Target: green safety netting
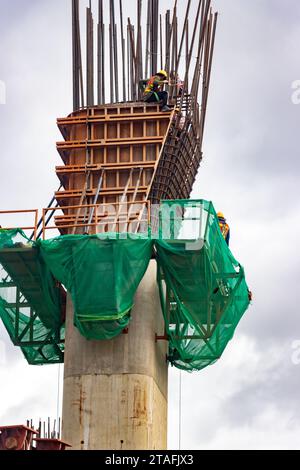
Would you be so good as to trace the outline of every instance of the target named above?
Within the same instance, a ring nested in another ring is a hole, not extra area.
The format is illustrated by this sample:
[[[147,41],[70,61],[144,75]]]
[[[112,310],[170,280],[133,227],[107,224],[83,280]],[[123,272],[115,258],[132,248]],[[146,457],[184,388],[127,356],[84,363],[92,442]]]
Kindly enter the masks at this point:
[[[1,249],[0,263],[5,270],[15,282],[30,304],[33,309],[39,312],[39,316],[45,326],[51,329],[58,329],[61,325],[61,290],[57,288],[56,283],[48,267],[40,256],[37,246],[29,240],[20,229],[6,231],[0,230],[0,251]]]
[[[9,335],[14,345],[19,346],[23,353],[29,364],[33,365],[54,364],[63,362],[63,356],[64,346],[63,342],[64,334],[64,328],[62,327],[60,334],[60,339],[56,338],[55,333],[51,330],[47,329],[41,321],[37,318],[34,322],[32,335],[31,337],[30,317],[20,312],[19,313],[19,335],[16,335],[16,310],[12,308],[1,296],[0,301],[0,316]],[[17,338],[23,333],[25,333],[21,341]],[[0,293],[3,296],[3,291],[1,288]]]
[[[202,238],[198,239],[197,243],[185,242],[179,240],[157,241],[156,245],[158,266],[158,281],[160,290],[162,307],[169,341],[169,361],[178,368],[190,371],[199,370],[213,363],[220,358],[227,344],[232,338],[237,325],[249,305],[249,297],[243,269],[232,255],[220,231],[217,216],[211,203],[204,201],[198,201],[201,207],[202,227]]]
[[[19,345],[30,363],[48,363],[62,361],[64,329],[62,323],[59,281],[71,294],[74,306],[74,323],[84,337],[91,339],[110,339],[119,335],[129,323],[136,290],[147,268],[154,248],[158,266],[158,281],[169,346],[169,360],[174,366],[188,371],[199,370],[215,362],[221,355],[234,333],[236,327],[249,304],[248,292],[243,269],[232,255],[220,231],[216,214],[211,203],[204,201],[176,201],[176,208],[171,211],[171,220],[167,219],[168,208],[173,202],[165,201],[162,205],[159,221],[158,239],[154,241],[146,235],[118,234],[88,235],[67,235],[44,241],[30,242],[21,231],[0,231],[0,262],[5,273],[0,286],[0,315],[14,343]],[[2,294],[9,286],[4,283],[12,283],[23,295],[24,299],[36,313],[25,314]],[[186,220],[189,224],[187,232],[197,226],[197,233],[192,240],[185,240],[185,224]],[[16,333],[16,315],[18,326],[23,332],[22,341],[18,341]],[[200,210],[200,216],[191,213],[193,206]],[[164,227],[169,229],[169,235],[165,236]]]
[[[110,339],[120,334],[128,324],[136,290],[145,273],[151,257],[152,247],[152,242],[144,236],[134,235],[127,239],[123,239],[115,234],[107,235],[69,235],[46,241],[37,242],[43,258],[57,280],[61,282],[67,289],[71,293],[74,307],[74,322],[82,335],[89,339]]]
[[[0,316],[13,343],[20,347],[29,364],[35,365],[56,363],[63,362],[64,338],[64,330],[61,314],[61,290],[56,286],[56,282],[45,264],[38,254],[38,250],[30,241],[21,230],[0,231]]]

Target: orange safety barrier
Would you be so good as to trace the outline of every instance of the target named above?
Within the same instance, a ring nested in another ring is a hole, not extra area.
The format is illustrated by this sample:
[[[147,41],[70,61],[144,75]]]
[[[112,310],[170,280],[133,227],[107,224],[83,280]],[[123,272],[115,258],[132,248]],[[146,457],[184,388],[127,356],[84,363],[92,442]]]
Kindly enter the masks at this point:
[[[33,238],[35,241],[37,236],[38,216],[38,209],[33,209],[31,210],[16,210],[4,211],[0,211],[0,215],[21,214],[31,213],[34,214],[34,225],[32,226],[22,226],[18,225],[13,227],[0,227],[5,230],[22,229],[23,231],[32,230],[33,230]]]

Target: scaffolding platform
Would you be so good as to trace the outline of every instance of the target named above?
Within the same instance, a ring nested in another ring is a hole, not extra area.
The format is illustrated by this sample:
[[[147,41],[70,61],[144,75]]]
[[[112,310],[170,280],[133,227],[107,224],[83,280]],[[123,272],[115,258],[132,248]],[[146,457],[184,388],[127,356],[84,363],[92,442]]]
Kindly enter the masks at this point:
[[[11,238],[8,243],[8,232],[1,230],[0,238],[0,315],[13,344],[20,347],[28,362],[33,365],[50,364],[63,362],[64,341],[65,301],[66,293],[61,285],[56,282],[47,268],[38,256],[36,247],[25,236],[20,230],[10,230]]]

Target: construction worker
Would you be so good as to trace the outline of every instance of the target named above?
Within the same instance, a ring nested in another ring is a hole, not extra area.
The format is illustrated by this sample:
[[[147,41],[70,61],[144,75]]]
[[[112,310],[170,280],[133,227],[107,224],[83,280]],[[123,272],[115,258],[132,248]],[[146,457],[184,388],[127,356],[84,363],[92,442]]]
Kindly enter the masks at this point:
[[[171,111],[167,104],[168,102],[168,93],[163,90],[164,85],[169,83],[168,80],[168,75],[166,71],[162,70],[148,80],[142,80],[141,83],[142,87],[144,84],[143,91],[143,100],[148,103],[157,102],[161,102],[161,111]]]
[[[218,218],[220,229],[223,236],[227,244],[228,245],[229,245],[230,235],[230,230],[229,226],[226,221],[226,219],[223,213],[222,212],[218,212],[217,216]]]

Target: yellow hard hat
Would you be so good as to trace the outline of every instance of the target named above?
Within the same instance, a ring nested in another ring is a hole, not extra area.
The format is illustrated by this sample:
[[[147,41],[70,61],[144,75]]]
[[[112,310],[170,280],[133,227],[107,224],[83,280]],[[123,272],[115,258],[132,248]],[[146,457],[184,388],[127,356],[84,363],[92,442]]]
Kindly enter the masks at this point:
[[[160,70],[158,73],[158,75],[162,75],[163,76],[167,79],[168,75],[166,71],[164,70]]]
[[[225,217],[223,213],[222,212],[218,212],[217,214],[218,218],[224,218],[225,220]]]

